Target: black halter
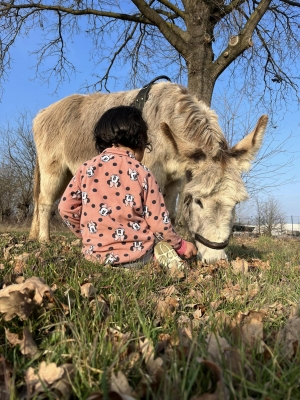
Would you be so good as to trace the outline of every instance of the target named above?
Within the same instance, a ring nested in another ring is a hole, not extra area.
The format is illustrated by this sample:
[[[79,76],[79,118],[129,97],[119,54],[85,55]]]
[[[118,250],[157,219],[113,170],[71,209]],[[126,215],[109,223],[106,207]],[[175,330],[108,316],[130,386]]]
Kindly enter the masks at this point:
[[[147,100],[149,95],[149,90],[150,92],[151,88],[156,81],[160,79],[165,79],[171,82],[171,79],[168,77],[164,75],[163,75],[155,78],[141,89],[138,93],[135,99],[131,105],[141,110],[142,111]]]
[[[215,250],[223,249],[227,246],[229,242],[229,238],[223,242],[212,242],[207,239],[197,233],[195,235],[195,240],[212,249],[217,249]]]

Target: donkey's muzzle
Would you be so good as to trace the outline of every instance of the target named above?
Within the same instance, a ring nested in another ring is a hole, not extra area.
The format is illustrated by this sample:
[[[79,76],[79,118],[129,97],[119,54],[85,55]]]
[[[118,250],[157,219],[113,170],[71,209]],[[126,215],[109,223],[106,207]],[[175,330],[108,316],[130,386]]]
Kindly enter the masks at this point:
[[[219,250],[223,249],[228,246],[229,241],[229,237],[226,241],[222,242],[212,242],[202,236],[197,233],[195,233],[195,240],[199,242],[205,246],[212,249]]]

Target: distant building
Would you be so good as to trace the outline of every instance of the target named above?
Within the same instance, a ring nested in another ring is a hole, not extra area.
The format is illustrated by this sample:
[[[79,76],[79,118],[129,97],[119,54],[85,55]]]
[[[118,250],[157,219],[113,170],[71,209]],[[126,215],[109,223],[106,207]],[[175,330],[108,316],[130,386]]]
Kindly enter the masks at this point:
[[[295,224],[287,223],[289,224],[280,224],[276,225],[272,231],[272,236],[293,236],[300,237],[300,225],[299,223]],[[258,235],[260,230],[260,234],[264,234],[265,228],[262,224],[259,230],[259,226],[240,223],[234,223],[232,229],[233,235]]]
[[[232,232],[253,232],[255,230],[256,226],[254,225],[246,225],[238,223],[234,223],[233,227],[232,228]]]

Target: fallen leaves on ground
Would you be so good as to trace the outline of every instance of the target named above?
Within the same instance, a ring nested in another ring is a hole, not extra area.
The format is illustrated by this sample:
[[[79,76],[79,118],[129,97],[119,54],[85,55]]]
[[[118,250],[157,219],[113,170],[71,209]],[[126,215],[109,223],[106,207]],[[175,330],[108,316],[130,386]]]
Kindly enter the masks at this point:
[[[123,372],[119,370],[116,376],[114,372],[112,372],[111,381],[111,388],[110,397],[112,394],[112,392],[119,394],[122,400],[134,400],[138,397],[134,397],[132,396],[136,396],[135,392],[129,384],[127,378]]]
[[[278,333],[277,339],[278,343],[282,346],[283,357],[290,359],[296,354],[300,341],[300,316],[294,315],[289,318],[286,324]]]
[[[45,361],[42,361],[36,374],[34,368],[30,367],[26,370],[25,378],[29,393],[31,395],[30,399],[42,393],[51,393],[55,398],[64,399],[69,399],[72,393],[71,383],[75,372],[74,368],[72,364],[65,364],[58,366],[54,363],[47,364]]]
[[[270,261],[268,260],[265,262],[257,258],[253,258],[249,260],[248,261],[249,268],[262,270],[262,271],[266,270],[270,270]]]
[[[37,277],[32,277],[22,282],[24,283],[10,285],[5,288],[0,290],[0,312],[4,314],[4,320],[9,321],[16,316],[19,316],[23,320],[27,319],[35,308],[42,305],[44,299],[51,302],[53,301],[53,293],[50,287],[41,279]]]
[[[46,253],[47,247],[24,253],[24,244],[11,237],[7,236],[8,242],[4,248],[0,270],[9,269],[2,280],[3,287],[0,291],[0,311],[6,337],[8,351],[27,361],[31,357],[31,367],[26,370],[26,398],[51,398],[64,399],[75,398],[77,394],[72,384],[88,371],[88,391],[85,395],[86,400],[133,400],[147,398],[178,398],[178,393],[186,388],[183,383],[195,366],[199,369],[199,376],[195,377],[192,394],[186,396],[187,400],[224,400],[234,393],[243,393],[243,385],[254,388],[258,377],[252,365],[258,360],[261,364],[272,362],[273,352],[280,346],[280,357],[273,362],[280,363],[289,360],[299,364],[300,317],[297,303],[274,298],[268,303],[265,299],[265,277],[272,266],[269,261],[263,261],[258,258],[237,258],[229,263],[224,259],[213,265],[194,260],[189,271],[168,274],[155,264],[135,273],[131,284],[137,292],[144,289],[142,285],[162,275],[167,278],[162,283],[152,288],[138,302],[142,324],[138,319],[131,326],[131,311],[123,305],[131,301],[123,282],[116,281],[122,290],[115,290],[114,278],[104,282],[108,269],[89,271],[86,275],[77,267],[74,286],[67,279],[66,261],[76,246],[79,254],[80,241],[71,241],[65,238],[55,254]],[[0,399],[8,400],[11,391],[21,383],[20,371],[1,355],[0,360]],[[43,279],[36,277],[26,279],[26,267],[35,258],[44,266],[55,264],[54,273],[50,288]],[[87,327],[80,327],[88,337],[85,348],[81,348],[81,337],[74,327],[81,311],[87,314]],[[282,329],[265,335],[266,323],[278,322],[278,317]],[[36,329],[40,316],[47,314],[49,326]],[[105,365],[97,365],[99,348],[105,349]],[[284,269],[292,268],[292,261],[284,263]],[[59,323],[53,321],[59,307]],[[116,322],[114,312],[121,315]],[[99,389],[104,381],[104,393]],[[60,272],[56,272],[56,265],[61,266]],[[32,311],[42,310],[43,314]],[[82,352],[84,358],[78,360]],[[71,352],[78,347],[80,351]],[[249,251],[249,246],[242,249]],[[58,361],[57,356],[65,361]]]
[[[81,295],[89,299],[93,299],[94,298],[96,294],[96,290],[94,286],[90,283],[86,283],[81,286]]]
[[[0,399],[3,400],[9,400],[10,398],[10,388],[11,384],[10,380],[13,373],[13,367],[11,363],[6,360],[3,356],[0,356]]]
[[[197,358],[198,363],[202,364],[204,366],[209,369],[212,373],[214,381],[214,385],[216,388],[214,392],[212,393],[206,393],[199,395],[194,396],[189,400],[228,400],[229,398],[229,391],[225,384],[224,385],[224,381],[221,369],[218,365],[210,361],[201,359],[202,358]]]
[[[143,356],[147,370],[149,374],[152,379],[159,379],[159,377],[163,372],[163,362],[162,358],[159,357],[155,358],[154,355],[154,348],[151,342],[146,338],[144,340],[140,340],[140,349],[143,355]]]
[[[249,267],[248,266],[248,262],[245,260],[238,257],[237,257],[235,261],[234,259],[231,263],[233,273],[237,274],[238,273],[247,274],[248,272]]]
[[[21,335],[21,338],[19,337],[20,335],[11,332],[7,329],[5,329],[6,335],[6,337],[10,344],[14,346],[19,345],[21,353],[32,357],[36,355],[38,353],[38,349],[32,337],[32,335],[28,328],[29,327],[25,327]]]
[[[228,281],[225,286],[220,293],[221,297],[221,299],[225,299],[228,301],[243,301],[246,299],[252,299],[259,293],[260,287],[257,281],[253,283],[248,285],[248,287],[244,287],[242,286],[238,283],[234,285],[232,281]]]
[[[30,254],[26,252],[20,255],[14,256],[13,260],[11,262],[12,266],[13,264],[13,269],[14,273],[18,274],[22,274],[23,273],[26,266],[26,264],[30,256]]]

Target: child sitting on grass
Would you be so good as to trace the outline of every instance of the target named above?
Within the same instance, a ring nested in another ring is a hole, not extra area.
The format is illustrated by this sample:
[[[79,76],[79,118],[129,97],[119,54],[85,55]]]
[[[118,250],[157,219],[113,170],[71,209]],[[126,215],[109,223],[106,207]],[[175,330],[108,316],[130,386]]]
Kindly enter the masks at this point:
[[[176,267],[180,270],[184,268],[184,261],[177,255],[182,255],[189,258],[197,254],[197,249],[193,244],[182,239],[174,230],[169,219],[162,194],[153,174],[141,163],[145,149],[152,150],[148,140],[147,126],[139,109],[128,106],[121,106],[107,110],[97,123],[94,130],[94,137],[97,151],[101,154],[87,161],[80,166],[64,193],[59,204],[59,213],[70,230],[83,241],[83,253],[87,259],[101,263],[128,267],[145,264],[155,257],[159,263],[170,268]],[[155,246],[155,238],[160,241]]]

